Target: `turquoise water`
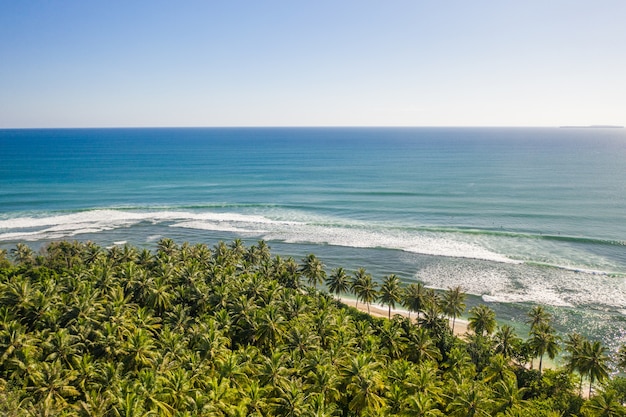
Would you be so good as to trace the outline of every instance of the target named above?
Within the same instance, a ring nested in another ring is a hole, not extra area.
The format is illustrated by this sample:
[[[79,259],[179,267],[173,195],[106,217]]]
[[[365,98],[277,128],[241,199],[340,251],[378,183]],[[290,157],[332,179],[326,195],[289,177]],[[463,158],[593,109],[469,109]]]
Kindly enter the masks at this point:
[[[352,269],[364,266],[378,278],[397,272],[407,284],[418,279],[437,289],[459,284],[474,296],[473,302],[487,302],[505,318],[516,321],[528,306],[538,302],[552,309],[562,330],[579,330],[602,337],[614,344],[624,340],[626,299],[626,133],[623,129],[441,128],[305,128],[191,129],[112,129],[0,130],[0,247],[9,249],[21,240],[35,247],[55,239],[93,240],[106,247],[122,241],[151,248],[162,237],[210,244],[239,237],[249,244],[265,238],[276,253],[299,257],[313,251],[331,268],[340,265]]]

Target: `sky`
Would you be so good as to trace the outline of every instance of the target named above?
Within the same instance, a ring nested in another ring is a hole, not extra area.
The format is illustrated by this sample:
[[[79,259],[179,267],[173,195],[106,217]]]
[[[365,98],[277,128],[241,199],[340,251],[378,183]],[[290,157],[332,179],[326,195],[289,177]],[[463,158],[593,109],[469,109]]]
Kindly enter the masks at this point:
[[[626,0],[425,1],[413,0],[241,0],[201,1],[119,0],[95,1],[73,0],[24,1],[0,0],[0,128],[194,126],[547,126],[605,124],[626,125]]]

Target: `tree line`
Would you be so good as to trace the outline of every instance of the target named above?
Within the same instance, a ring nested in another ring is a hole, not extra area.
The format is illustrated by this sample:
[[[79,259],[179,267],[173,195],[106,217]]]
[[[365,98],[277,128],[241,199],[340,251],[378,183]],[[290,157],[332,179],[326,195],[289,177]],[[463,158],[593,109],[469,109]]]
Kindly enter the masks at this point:
[[[469,331],[461,337],[454,336],[455,320],[465,312],[465,295],[460,287],[437,292],[418,282],[404,286],[396,275],[385,276],[379,283],[362,268],[351,273],[339,267],[327,274],[324,264],[312,253],[300,261],[271,254],[269,246],[262,241],[248,247],[241,242],[189,245],[162,238],[155,251],[125,245],[103,248],[90,242],[52,242],[37,254],[23,243],[8,252],[0,250],[0,414],[15,416],[343,416],[625,416],[626,379],[610,373],[610,364],[618,368],[626,366],[626,349],[622,348],[612,359],[604,345],[575,333],[559,337],[552,326],[550,314],[540,305],[528,311],[529,336],[523,339],[508,325],[498,325],[494,311],[482,304],[468,310]],[[351,294],[365,306],[377,301],[388,307],[388,318],[376,318],[341,303],[331,295]],[[562,349],[565,366],[545,370],[544,357],[554,358]],[[416,316],[407,318],[390,314],[397,304]]]

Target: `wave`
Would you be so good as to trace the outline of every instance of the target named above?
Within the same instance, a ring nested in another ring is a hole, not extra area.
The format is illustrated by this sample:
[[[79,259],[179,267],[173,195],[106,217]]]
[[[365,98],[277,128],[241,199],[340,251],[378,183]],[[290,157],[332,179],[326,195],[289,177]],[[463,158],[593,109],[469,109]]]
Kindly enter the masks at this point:
[[[214,203],[179,206],[127,206],[69,212],[42,213],[0,220],[0,241],[32,241],[71,238],[82,234],[95,233],[130,227],[143,223],[166,226],[172,228],[227,232],[273,241],[343,246],[345,247],[394,249],[417,254],[481,260],[513,264],[526,263],[590,273],[620,274],[620,268],[600,256],[595,256],[583,250],[568,248],[565,254],[559,253],[550,242],[572,242],[596,245],[623,246],[625,242],[596,239],[543,235],[485,229],[437,226],[409,226],[384,222],[353,220],[307,212],[289,207],[266,204],[239,204]],[[548,242],[548,246],[537,243]]]
[[[482,297],[484,301],[509,303],[532,302],[562,307],[586,305],[601,305],[605,308],[622,308],[626,303],[626,282],[623,275],[609,273],[612,265],[600,257],[596,260],[591,254],[570,248],[566,254],[555,254],[561,247],[541,246],[546,242],[551,246],[560,240],[528,234],[476,229],[433,226],[423,227],[403,227],[397,224],[352,220],[266,205],[239,206],[227,205],[213,205],[182,209],[178,207],[107,208],[72,212],[43,213],[0,220],[0,242],[39,241],[73,238],[81,235],[120,230],[111,241],[119,243],[127,237],[122,229],[149,226],[141,230],[146,243],[152,243],[169,234],[162,228],[177,229],[176,235],[185,236],[186,230],[226,232],[241,236],[294,244],[317,244],[370,249],[375,248],[399,250],[407,254],[431,255],[435,257],[420,265],[417,279],[432,287],[447,288],[459,285],[467,292]],[[594,244],[613,244],[609,241],[583,239]],[[592,266],[587,267],[583,262],[591,262]]]

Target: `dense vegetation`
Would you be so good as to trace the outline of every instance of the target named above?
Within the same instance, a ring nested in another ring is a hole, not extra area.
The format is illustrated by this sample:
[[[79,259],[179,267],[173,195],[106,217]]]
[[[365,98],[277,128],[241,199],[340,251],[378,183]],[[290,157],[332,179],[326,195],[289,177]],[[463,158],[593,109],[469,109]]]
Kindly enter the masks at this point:
[[[55,242],[37,254],[21,243],[9,253],[0,253],[0,415],[96,416],[492,416],[624,415],[626,384],[622,377],[609,378],[607,348],[576,334],[561,341],[550,325],[550,317],[541,306],[529,311],[529,336],[524,342],[509,326],[497,326],[493,311],[482,305],[469,310],[469,332],[460,339],[452,334],[456,318],[465,311],[465,296],[459,287],[438,294],[418,283],[403,288],[395,274],[384,278],[380,287],[364,269],[349,273],[340,267],[327,274],[321,261],[312,254],[300,262],[271,255],[264,241],[247,248],[239,241],[214,246],[179,244],[164,238],[155,253],[127,246],[104,249],[91,243]],[[378,319],[343,304],[316,286],[323,283],[331,294],[353,293],[362,304],[378,301],[392,308],[401,304],[415,314],[412,320],[398,316]],[[544,356],[553,357],[563,347],[566,366],[561,369],[544,369]],[[624,365],[626,353],[623,349],[615,362]]]

